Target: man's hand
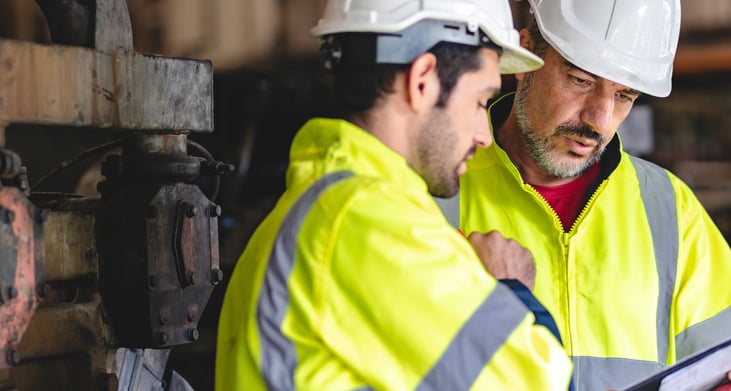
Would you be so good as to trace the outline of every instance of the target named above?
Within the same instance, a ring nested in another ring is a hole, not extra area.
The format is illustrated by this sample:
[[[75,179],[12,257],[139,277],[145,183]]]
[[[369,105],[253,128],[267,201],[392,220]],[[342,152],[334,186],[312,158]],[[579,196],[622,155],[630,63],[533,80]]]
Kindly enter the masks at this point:
[[[486,270],[497,279],[515,279],[521,282],[532,291],[534,287],[535,277],[535,267],[530,251],[523,247],[514,240],[510,239],[506,239],[497,231],[492,231],[486,234],[475,232],[471,233],[467,238],[474,248]]]
[[[713,391],[731,391],[731,383],[728,383],[727,381],[727,383],[720,386],[714,389]],[[727,378],[730,382],[731,380],[731,372],[730,370],[727,374]]]

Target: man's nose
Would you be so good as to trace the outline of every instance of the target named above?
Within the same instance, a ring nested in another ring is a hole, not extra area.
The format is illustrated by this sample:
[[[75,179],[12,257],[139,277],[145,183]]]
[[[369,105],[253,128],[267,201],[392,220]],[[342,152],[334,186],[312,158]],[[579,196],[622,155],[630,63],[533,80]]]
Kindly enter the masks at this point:
[[[493,143],[493,138],[490,129],[487,113],[479,113],[480,117],[478,125],[473,137],[473,140],[476,145],[483,148],[489,147]]]
[[[580,117],[581,121],[592,127],[597,133],[605,134],[611,129],[613,121],[614,106],[615,102],[614,93],[602,92],[597,92],[588,97],[581,112]]]

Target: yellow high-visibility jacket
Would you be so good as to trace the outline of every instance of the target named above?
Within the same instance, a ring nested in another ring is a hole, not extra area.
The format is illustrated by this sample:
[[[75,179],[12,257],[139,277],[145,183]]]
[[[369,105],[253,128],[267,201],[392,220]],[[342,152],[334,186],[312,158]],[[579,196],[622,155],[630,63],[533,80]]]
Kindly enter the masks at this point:
[[[534,325],[534,318],[512,292],[486,273],[469,243],[449,225],[428,193],[425,182],[406,163],[404,159],[367,132],[343,120],[312,119],[297,134],[292,145],[285,193],[251,238],[232,275],[226,292],[219,323],[216,362],[216,389],[220,391],[243,390],[339,390],[366,389],[389,390],[566,390],[571,376],[571,363],[560,344],[545,327]]]
[[[617,135],[610,143],[601,159],[601,177],[573,226],[565,231],[556,213],[531,185],[524,183],[516,167],[497,143],[478,152],[461,180],[459,223],[464,232],[498,230],[505,236],[516,240],[532,252],[537,271],[534,295],[545,305],[556,321],[567,352],[573,357],[575,385],[579,391],[619,388],[642,378],[702,348],[731,337],[731,251],[728,244],[687,185],[675,176],[653,164],[630,156],[621,149],[620,139]],[[513,101],[508,97],[493,104],[489,112],[494,132],[504,120]]]

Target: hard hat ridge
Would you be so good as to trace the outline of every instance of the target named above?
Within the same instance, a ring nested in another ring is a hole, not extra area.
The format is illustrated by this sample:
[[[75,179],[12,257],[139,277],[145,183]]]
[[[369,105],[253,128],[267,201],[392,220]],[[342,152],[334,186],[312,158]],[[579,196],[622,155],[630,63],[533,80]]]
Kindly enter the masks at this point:
[[[312,30],[313,35],[323,38],[323,51],[325,64],[331,66],[341,61],[348,61],[340,36],[353,33],[377,36],[373,60],[379,63],[408,63],[440,42],[447,42],[496,48],[501,48],[502,53],[499,66],[501,73],[511,73],[533,71],[542,65],[542,60],[519,45],[519,33],[514,29],[508,0],[329,0],[323,17]],[[336,35],[336,39],[328,38]]]
[[[352,64],[409,64],[418,56],[432,48],[436,42],[448,42],[474,46],[488,47],[502,53],[502,48],[491,41],[483,31],[474,26],[459,22],[447,22],[430,19],[426,19],[418,22],[397,33],[385,34],[359,33],[346,33],[329,35],[325,37],[321,47],[321,53],[325,68],[333,69],[343,63]]]
[[[568,61],[580,68],[604,78],[653,96],[664,97],[670,94],[673,62],[678,43],[680,24],[680,0],[529,0],[540,32],[547,42]]]

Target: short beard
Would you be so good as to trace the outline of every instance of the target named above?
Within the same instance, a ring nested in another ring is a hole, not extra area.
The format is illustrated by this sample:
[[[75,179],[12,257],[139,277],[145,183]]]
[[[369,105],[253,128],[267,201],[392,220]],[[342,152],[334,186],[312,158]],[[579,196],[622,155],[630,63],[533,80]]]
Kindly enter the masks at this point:
[[[605,149],[599,147],[583,162],[575,162],[569,159],[559,159],[552,155],[554,147],[552,141],[561,135],[574,135],[595,140],[598,146],[604,145],[605,140],[604,136],[594,131],[588,125],[564,123],[558,126],[551,135],[542,137],[535,132],[528,119],[526,105],[527,96],[533,81],[533,73],[528,73],[522,87],[517,91],[515,100],[516,116],[527,151],[539,166],[552,178],[569,178],[579,176],[599,160]]]
[[[442,198],[449,198],[457,194],[459,190],[459,176],[457,172],[457,165],[453,167],[450,158],[454,152],[457,142],[457,137],[450,119],[444,109],[435,106],[417,142],[417,151],[420,164],[417,170],[427,184],[428,190],[431,195]]]

